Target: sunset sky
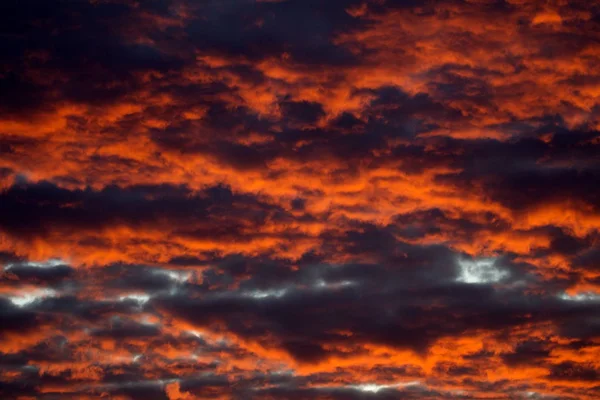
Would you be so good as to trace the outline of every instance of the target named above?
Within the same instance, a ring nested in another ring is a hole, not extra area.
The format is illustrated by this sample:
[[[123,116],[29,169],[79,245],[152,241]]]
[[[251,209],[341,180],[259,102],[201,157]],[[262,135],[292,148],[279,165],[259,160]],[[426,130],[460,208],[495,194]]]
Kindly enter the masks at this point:
[[[509,399],[600,400],[600,1],[577,0],[1,0],[0,5],[0,399],[115,399],[119,400],[282,399]]]

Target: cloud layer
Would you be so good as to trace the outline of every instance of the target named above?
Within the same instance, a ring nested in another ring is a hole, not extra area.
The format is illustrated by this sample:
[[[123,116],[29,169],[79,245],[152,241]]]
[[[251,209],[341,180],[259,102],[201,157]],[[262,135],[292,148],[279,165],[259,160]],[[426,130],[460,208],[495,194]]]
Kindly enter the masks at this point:
[[[589,1],[461,0],[288,0],[8,1],[0,3],[0,397],[10,399],[442,399],[594,399],[600,397],[600,74],[600,6]]]

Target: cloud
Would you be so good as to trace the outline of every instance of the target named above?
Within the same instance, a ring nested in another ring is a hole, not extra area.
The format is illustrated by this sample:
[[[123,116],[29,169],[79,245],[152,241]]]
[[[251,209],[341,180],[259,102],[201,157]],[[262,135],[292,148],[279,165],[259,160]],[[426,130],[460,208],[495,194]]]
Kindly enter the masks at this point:
[[[481,398],[598,399],[600,191],[599,173],[598,38],[600,9],[592,2],[455,1],[359,0],[210,1],[156,0],[133,3],[119,0],[73,1],[4,1],[0,6],[0,332],[0,398],[233,399],[388,399]]]

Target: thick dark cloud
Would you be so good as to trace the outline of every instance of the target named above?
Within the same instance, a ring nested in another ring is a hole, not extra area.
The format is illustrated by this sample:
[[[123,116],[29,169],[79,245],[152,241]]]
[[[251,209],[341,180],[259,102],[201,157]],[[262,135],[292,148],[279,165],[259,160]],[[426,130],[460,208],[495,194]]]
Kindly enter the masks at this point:
[[[5,299],[0,299],[0,311],[2,314],[3,325],[2,323],[2,332],[23,332],[32,329],[40,323],[36,318],[36,314],[28,310],[23,310],[18,308],[9,301]]]
[[[600,377],[600,372],[593,365],[589,365],[570,362],[563,362],[552,367],[550,377],[559,380],[573,380],[577,381],[581,380],[588,381],[595,381],[597,382]]]
[[[4,266],[5,274],[9,275],[8,279],[11,279],[14,275],[19,281],[44,282],[55,282],[63,280],[69,277],[73,274],[74,270],[72,267],[62,264],[45,266],[39,267],[41,266],[24,263],[11,263]]]
[[[54,230],[67,230],[74,229],[91,230],[102,229],[117,225],[123,225],[133,227],[168,224],[175,228],[178,234],[198,237],[205,236],[232,237],[244,230],[247,224],[264,224],[269,217],[284,218],[285,212],[262,202],[250,195],[239,195],[232,193],[229,188],[218,186],[196,193],[184,186],[174,186],[166,185],[120,188],[116,186],[108,187],[98,191],[89,188],[82,190],[70,190],[61,188],[47,181],[34,184],[17,185],[0,194],[2,205],[1,229],[18,235],[31,236],[49,234]],[[185,221],[196,221],[200,224],[190,224],[187,228]]]
[[[531,341],[527,342],[519,343],[514,350],[514,352],[506,353],[502,355],[504,362],[508,365],[516,365],[529,364],[529,365],[545,361],[550,356],[550,349],[547,348],[547,344],[543,342],[538,342]]]
[[[321,117],[325,115],[322,105],[318,103],[305,101],[297,102],[288,100],[279,104],[283,113],[283,117],[291,121],[298,122],[314,123]]]
[[[217,1],[211,1],[199,4],[196,10],[198,17],[187,26],[186,30],[193,45],[202,52],[227,56],[248,58],[253,61],[272,56],[278,57],[285,53],[290,55],[291,61],[315,66],[319,65],[338,66],[350,65],[359,63],[360,59],[348,49],[335,44],[334,40],[337,34],[354,30],[364,24],[361,20],[354,18],[345,11],[347,7],[358,4],[355,0],[343,1],[330,4],[310,0],[310,1],[263,2],[257,3],[244,1],[224,3]]]
[[[226,324],[228,329],[245,337],[258,338],[268,334],[279,338],[282,347],[304,363],[336,354],[336,350],[326,351],[325,348],[343,347],[359,343],[380,343],[423,352],[435,340],[448,335],[460,335],[480,329],[491,330],[533,323],[553,322],[566,329],[577,329],[573,319],[590,318],[597,309],[597,305],[569,304],[552,297],[552,293],[539,296],[528,295],[517,288],[495,289],[491,283],[467,284],[460,282],[456,256],[444,248],[414,246],[388,239],[389,245],[379,231],[368,234],[373,240],[371,245],[366,234],[353,236],[351,231],[349,237],[341,239],[347,244],[346,254],[366,253],[372,256],[378,253],[389,254],[400,253],[402,257],[381,259],[381,265],[305,266],[296,273],[278,276],[279,288],[255,287],[252,282],[262,283],[270,280],[264,267],[252,271],[245,266],[242,275],[251,275],[253,279],[241,283],[239,294],[210,296],[195,300],[188,299],[191,294],[161,299],[158,304],[175,314],[200,326],[206,327],[218,321]],[[533,277],[519,276],[519,267],[510,265],[509,259],[498,263],[500,268],[512,272],[508,279],[514,283]],[[516,348],[516,353],[504,355],[508,364],[518,363],[519,354],[528,351],[527,343]],[[429,310],[430,301],[440,305],[436,310]],[[360,250],[351,248],[353,240],[361,244]],[[354,333],[350,337],[332,332],[337,331]]]
[[[3,60],[3,74],[0,80],[1,93],[5,96],[1,102],[3,111],[25,116],[35,111],[47,109],[57,102],[64,100],[96,104],[105,104],[126,95],[139,88],[141,83],[136,73],[150,71],[165,72],[181,68],[185,62],[183,57],[165,52],[155,46],[137,43],[135,36],[143,33],[152,35],[156,28],[150,24],[153,15],[157,17],[169,14],[169,2],[157,1],[146,2],[135,7],[131,4],[116,2],[41,1],[31,0],[20,2],[10,0],[2,4],[3,48],[1,52]],[[148,17],[145,22],[142,16]]]

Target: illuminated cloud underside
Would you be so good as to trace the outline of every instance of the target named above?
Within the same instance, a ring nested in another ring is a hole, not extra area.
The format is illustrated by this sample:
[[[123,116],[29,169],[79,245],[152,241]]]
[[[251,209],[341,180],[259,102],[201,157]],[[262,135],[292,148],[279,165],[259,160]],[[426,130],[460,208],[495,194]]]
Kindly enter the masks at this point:
[[[498,282],[508,277],[509,273],[497,267],[494,259],[487,259],[483,260],[477,260],[473,261],[461,260],[457,261],[461,269],[460,274],[456,281],[467,283],[475,283],[473,284],[481,283],[485,284]]]
[[[600,398],[600,69],[600,6],[593,1],[445,0],[121,1],[0,1],[1,50],[0,73],[0,399],[9,399],[392,399],[538,399],[591,400]]]

